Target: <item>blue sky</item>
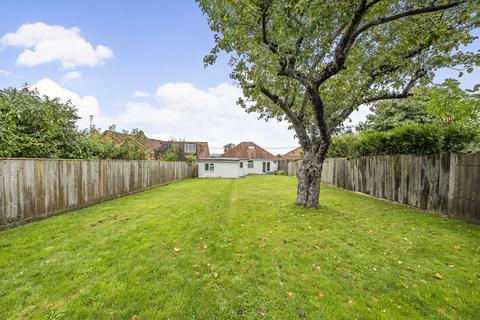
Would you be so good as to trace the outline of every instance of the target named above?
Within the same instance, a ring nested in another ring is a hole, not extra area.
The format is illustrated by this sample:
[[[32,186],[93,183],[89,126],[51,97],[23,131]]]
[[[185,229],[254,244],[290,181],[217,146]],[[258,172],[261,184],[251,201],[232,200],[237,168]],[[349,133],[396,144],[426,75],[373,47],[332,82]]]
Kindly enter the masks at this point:
[[[230,142],[238,143],[244,140],[252,140],[267,147],[292,147],[296,145],[292,131],[288,131],[286,124],[268,123],[256,119],[256,115],[246,115],[234,102],[240,92],[228,77],[229,70],[225,56],[220,57],[218,63],[205,69],[202,62],[203,57],[213,46],[212,36],[205,18],[195,2],[187,0],[175,1],[17,1],[3,0],[2,5],[2,18],[0,22],[0,37],[6,39],[0,46],[0,87],[18,86],[25,82],[37,86],[44,93],[71,99],[79,105],[80,115],[95,114],[94,121],[97,126],[104,128],[111,123],[116,123],[120,129],[141,128],[150,136],[165,139],[171,137],[209,141],[211,147],[218,147]],[[63,60],[56,57],[61,49],[21,55],[24,50],[42,50],[42,45],[50,43],[48,34],[64,35],[71,45],[66,45],[67,49],[87,42],[91,47],[83,47],[84,51],[72,49],[63,53]],[[475,74],[466,75],[462,80],[467,88],[474,84]],[[448,70],[441,73],[440,78],[457,75]],[[18,31],[21,26],[38,23],[28,30]],[[356,120],[363,117],[364,111],[354,116]],[[288,150],[271,149],[274,154]],[[9,33],[16,33],[16,37],[4,37]],[[35,41],[39,48],[35,48],[29,41]],[[39,29],[46,31],[39,36]],[[86,120],[79,125],[86,126]]]

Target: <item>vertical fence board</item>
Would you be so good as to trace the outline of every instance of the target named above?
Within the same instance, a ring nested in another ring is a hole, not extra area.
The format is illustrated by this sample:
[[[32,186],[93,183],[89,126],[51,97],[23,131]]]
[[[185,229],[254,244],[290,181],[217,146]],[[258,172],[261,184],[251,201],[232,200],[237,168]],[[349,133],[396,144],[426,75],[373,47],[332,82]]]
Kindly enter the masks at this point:
[[[450,217],[480,224],[480,153],[472,154],[454,154],[444,153],[432,155],[391,155],[364,157],[349,160],[344,158],[330,158],[325,160],[322,170],[322,182],[346,189],[371,195],[377,197],[428,210],[446,214]],[[296,176],[301,162],[287,162],[287,175]]]
[[[44,217],[49,215],[84,206],[126,194],[141,191],[154,186],[180,179],[195,177],[196,168],[189,166],[184,162],[148,161],[98,160],[63,160],[41,159],[0,159],[0,228]]]

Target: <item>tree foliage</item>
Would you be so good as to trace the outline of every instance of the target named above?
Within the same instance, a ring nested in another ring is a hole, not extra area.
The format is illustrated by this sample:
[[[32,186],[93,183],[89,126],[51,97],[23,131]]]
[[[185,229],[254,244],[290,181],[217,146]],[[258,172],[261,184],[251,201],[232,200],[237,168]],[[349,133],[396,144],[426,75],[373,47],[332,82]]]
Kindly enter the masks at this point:
[[[233,70],[231,76],[242,88],[245,99],[240,99],[239,103],[249,112],[258,112],[261,118],[287,120],[295,131],[298,139],[306,153],[299,174],[299,185],[297,193],[297,204],[310,207],[317,207],[322,164],[330,145],[332,135],[350,114],[362,104],[384,100],[406,98],[418,83],[426,84],[432,80],[436,69],[463,64],[467,69],[478,63],[478,53],[459,50],[461,45],[467,45],[476,38],[470,32],[479,25],[478,0],[462,1],[448,1],[350,0],[342,1],[284,0],[197,0],[207,15],[211,29],[215,32],[215,46],[205,60],[206,64],[214,63],[219,51],[230,52]]]
[[[120,159],[137,160],[146,158],[145,150],[138,142],[144,141],[145,137],[143,133],[136,128],[130,132],[125,131],[125,139],[118,147],[111,138],[102,134],[97,129],[80,131],[76,126],[76,122],[79,118],[76,112],[76,108],[69,102],[63,102],[58,99],[51,99],[46,96],[41,96],[37,90],[31,89],[27,84],[19,89],[12,88],[0,90],[0,157],[47,158],[86,159]]]
[[[473,89],[464,91],[460,88],[458,80],[452,79],[448,79],[440,85],[435,86],[428,91],[427,94],[429,100],[426,105],[429,112],[437,118],[441,122],[445,124],[458,123],[479,124],[480,116],[480,94],[475,93],[479,87],[477,84]]]
[[[235,144],[233,143],[227,143],[227,144],[223,146],[224,152],[226,152],[234,148],[235,146]]]
[[[371,114],[368,114],[365,121],[356,126],[356,131],[365,131],[369,130],[374,131],[386,131],[394,129],[396,127],[408,124],[424,124],[431,123],[435,120],[435,116],[428,112],[427,106],[428,96],[424,94],[424,90],[415,90],[413,96],[405,99],[379,101],[374,103],[370,108]]]
[[[401,100],[380,101],[373,104],[370,109],[374,113],[367,115],[367,120],[357,126],[357,130],[362,131],[370,130],[377,131],[386,131],[405,124],[417,124],[438,123],[445,125],[454,123],[473,124],[478,124],[480,113],[480,97],[476,92],[477,86],[469,90],[462,90],[459,85],[459,81],[452,79],[447,79],[442,84],[426,87],[416,89],[411,97]]]
[[[362,156],[383,155],[414,154],[428,154],[444,152],[472,152],[480,150],[480,130],[479,126],[461,124],[459,123],[442,126],[437,123],[423,124],[417,124],[411,123],[395,127],[396,128],[388,131],[367,131],[356,134],[349,134],[336,137],[333,138],[331,147],[328,152],[328,157],[342,157],[353,158]]]
[[[75,108],[70,102],[64,103],[56,99],[51,99],[46,96],[40,96],[38,92],[26,86],[19,89],[6,89],[0,90],[0,157],[60,158],[71,158],[77,151],[79,137],[75,123],[78,118]]]

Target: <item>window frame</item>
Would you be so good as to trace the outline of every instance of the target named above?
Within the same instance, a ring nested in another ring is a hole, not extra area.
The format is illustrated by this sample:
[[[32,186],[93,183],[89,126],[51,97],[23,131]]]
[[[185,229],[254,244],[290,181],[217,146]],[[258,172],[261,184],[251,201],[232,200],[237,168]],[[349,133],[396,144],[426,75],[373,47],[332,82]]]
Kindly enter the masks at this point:
[[[184,152],[187,153],[191,154],[195,154],[197,150],[196,149],[196,144],[194,143],[185,143],[184,146]]]
[[[253,169],[254,167],[254,161],[252,160],[248,160],[248,167],[249,169]]]

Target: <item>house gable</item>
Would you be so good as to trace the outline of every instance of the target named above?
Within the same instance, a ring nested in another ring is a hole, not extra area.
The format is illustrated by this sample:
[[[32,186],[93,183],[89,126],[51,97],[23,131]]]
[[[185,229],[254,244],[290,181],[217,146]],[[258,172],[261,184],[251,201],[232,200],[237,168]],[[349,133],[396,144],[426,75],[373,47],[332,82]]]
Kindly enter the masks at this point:
[[[278,161],[279,159],[272,154],[256,144],[252,142],[242,142],[233,148],[221,155],[220,157],[227,158],[242,158],[252,160],[265,160]]]

